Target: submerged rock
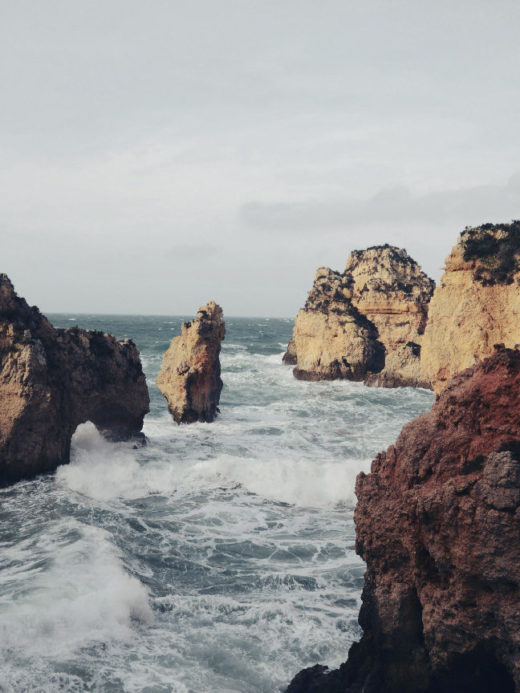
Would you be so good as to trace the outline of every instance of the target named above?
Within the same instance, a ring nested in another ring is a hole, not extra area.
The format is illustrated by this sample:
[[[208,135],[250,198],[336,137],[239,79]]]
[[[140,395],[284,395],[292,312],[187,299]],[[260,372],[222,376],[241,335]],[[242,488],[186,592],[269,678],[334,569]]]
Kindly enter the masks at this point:
[[[223,384],[220,375],[221,370],[219,357],[222,341],[225,335],[225,327],[222,308],[211,300],[207,305],[200,308],[195,319],[182,325],[181,335],[172,339],[171,343],[163,358],[162,366],[157,378],[157,386],[166,399],[172,416],[177,423],[212,422],[218,412],[219,399]]]
[[[520,409],[520,351],[499,349],[490,358],[456,376],[440,395],[430,412],[405,425],[395,445],[375,458],[370,475],[359,474],[356,487],[358,502],[355,512],[356,548],[367,564],[359,623],[365,631],[361,641],[351,647],[347,662],[333,672],[319,665],[299,673],[288,688],[288,693],[470,693],[511,692],[520,690]]]
[[[389,387],[404,386],[429,386],[429,382],[422,376],[420,364],[421,341],[428,315],[428,307],[435,285],[404,250],[388,245],[351,252],[344,273],[335,272],[327,268],[320,268],[315,275],[314,284],[304,308],[298,313],[292,336],[283,363],[295,365],[294,376],[305,379],[327,379],[344,378],[352,380],[362,380],[367,384]]]
[[[435,392],[440,392],[452,376],[491,354],[495,344],[504,344],[507,348],[520,344],[520,221],[510,224],[487,224],[480,227],[466,229],[460,236],[445,264],[445,271],[430,303],[429,318],[424,337],[421,358],[421,366],[426,378],[432,382]]]
[[[17,296],[7,275],[0,274],[0,468],[0,484],[4,485],[48,471],[69,461],[71,438],[78,424],[91,420],[106,437],[119,440],[141,435],[144,416],[149,410],[149,396],[137,348],[130,340],[118,341],[114,336],[77,328],[57,329],[34,307],[29,307],[25,300]]]

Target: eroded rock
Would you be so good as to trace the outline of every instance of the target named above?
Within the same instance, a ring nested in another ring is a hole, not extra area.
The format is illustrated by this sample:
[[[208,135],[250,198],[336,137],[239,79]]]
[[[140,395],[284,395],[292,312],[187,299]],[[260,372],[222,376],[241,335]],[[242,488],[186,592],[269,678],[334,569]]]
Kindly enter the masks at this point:
[[[520,221],[510,224],[487,224],[480,227],[465,229],[445,263],[445,271],[431,301],[428,322],[425,332],[421,356],[421,367],[426,378],[432,382],[434,391],[438,393],[444,388],[452,376],[491,354],[496,343],[512,348],[520,342]]]
[[[376,328],[351,304],[352,291],[349,278],[324,267],[317,270],[313,285],[304,308],[298,313],[291,341],[293,352],[296,356],[296,366],[293,372],[296,378],[307,380],[323,380],[341,378],[358,381],[364,379],[369,371],[376,371],[382,368],[384,361],[384,348],[377,338]],[[286,353],[285,362],[289,359]]]
[[[2,273],[0,281],[0,484],[4,485],[51,470],[69,461],[71,437],[79,423],[92,421],[105,436],[118,440],[140,435],[144,416],[149,410],[149,397],[137,347],[129,340],[118,341],[114,336],[77,328],[57,329],[34,307],[29,307],[25,300],[17,296],[8,277]]]
[[[359,621],[364,631],[363,639],[351,648],[348,661],[338,670],[330,672],[320,665],[299,673],[287,693],[362,693],[483,693],[520,691],[520,400],[520,351],[499,349],[485,361],[457,375],[438,398],[430,412],[405,425],[395,445],[374,459],[370,475],[360,474],[357,479],[356,550],[368,564]]]
[[[335,272],[327,268],[320,268],[316,273],[313,286],[305,306],[298,314],[290,342],[283,363],[296,365],[294,373],[297,378],[318,379],[344,378],[354,380],[364,380],[366,384],[390,387],[403,386],[429,386],[429,382],[422,376],[420,362],[421,343],[428,315],[428,306],[435,285],[404,250],[387,245],[351,252],[344,273]]]
[[[157,386],[166,399],[172,416],[177,423],[212,422],[218,412],[219,399],[223,384],[220,375],[221,370],[219,357],[222,341],[225,335],[225,326],[222,309],[212,300],[206,305],[200,308],[195,319],[182,325],[181,335],[173,338],[169,347],[164,355],[161,369],[157,378]]]

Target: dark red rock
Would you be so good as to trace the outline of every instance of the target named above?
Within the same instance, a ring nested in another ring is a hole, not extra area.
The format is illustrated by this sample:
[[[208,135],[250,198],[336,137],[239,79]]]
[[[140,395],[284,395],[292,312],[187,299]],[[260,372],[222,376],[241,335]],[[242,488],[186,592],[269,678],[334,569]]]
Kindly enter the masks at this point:
[[[352,647],[347,662],[338,670],[330,672],[315,668],[300,673],[289,686],[288,693],[319,691],[331,693],[451,693],[508,692],[520,689],[520,351],[499,349],[490,358],[456,376],[438,398],[430,412],[405,425],[395,445],[375,458],[370,474],[359,474],[356,487],[358,502],[355,512],[357,539],[356,550],[368,564],[359,621],[364,631],[363,639]]]
[[[144,415],[149,411],[149,396],[137,349],[131,340],[118,341],[114,336],[77,328],[57,329],[34,307],[29,307],[25,300],[17,296],[8,277],[2,273],[0,282],[0,486],[49,471],[69,461],[71,437],[79,423],[92,421],[106,437],[116,440],[140,437]]]

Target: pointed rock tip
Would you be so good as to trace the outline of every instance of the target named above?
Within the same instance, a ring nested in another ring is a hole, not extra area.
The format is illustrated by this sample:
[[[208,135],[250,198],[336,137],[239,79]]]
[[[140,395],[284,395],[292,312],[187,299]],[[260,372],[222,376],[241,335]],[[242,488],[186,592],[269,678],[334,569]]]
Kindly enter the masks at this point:
[[[197,315],[197,319],[205,318],[214,319],[222,318],[223,314],[222,308],[213,300],[210,300],[206,305],[200,306]]]

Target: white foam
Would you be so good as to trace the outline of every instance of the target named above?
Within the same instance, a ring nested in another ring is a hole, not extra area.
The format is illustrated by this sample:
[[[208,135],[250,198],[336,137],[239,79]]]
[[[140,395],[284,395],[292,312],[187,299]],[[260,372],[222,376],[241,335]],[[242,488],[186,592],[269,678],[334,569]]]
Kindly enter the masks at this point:
[[[368,471],[370,460],[336,460],[302,457],[291,457],[271,456],[272,448],[258,444],[258,457],[221,454],[197,460],[197,454],[208,454],[204,445],[200,446],[200,429],[208,434],[213,429],[206,424],[177,428],[166,418],[156,423],[155,432],[163,435],[163,446],[155,445],[153,438],[148,449],[143,452],[144,461],[138,462],[135,451],[128,445],[112,444],[104,440],[91,423],[80,426],[74,437],[71,464],[59,468],[56,477],[59,483],[66,484],[70,489],[101,501],[117,498],[132,499],[155,493],[165,494],[182,493],[224,486],[232,487],[239,483],[245,490],[269,499],[307,507],[328,507],[340,503],[351,505],[355,502],[354,489],[356,476],[361,471]],[[240,435],[241,425],[232,422],[218,427],[221,435]],[[171,448],[176,435],[189,437],[185,442],[196,449]],[[164,443],[170,443],[169,451]]]
[[[222,455],[216,458],[197,462],[188,469],[182,479],[183,483],[196,487],[212,485],[217,486],[239,484],[246,490],[268,499],[306,507],[329,507],[342,503],[351,505],[355,502],[354,489],[355,479],[359,471],[367,471],[370,464],[368,460],[363,463],[357,462],[321,462],[307,459],[271,459],[239,458],[228,455]]]
[[[25,576],[25,580],[17,584],[14,596],[4,594],[0,607],[0,652],[22,652],[23,656],[68,657],[79,648],[93,643],[132,638],[134,623],[151,623],[152,615],[146,590],[140,582],[126,572],[118,555],[109,540],[109,534],[101,528],[83,525],[75,520],[61,521],[40,537],[37,545],[32,547],[30,559],[34,560],[35,553],[39,556],[41,568]],[[21,550],[17,558],[22,561],[26,558]]]

